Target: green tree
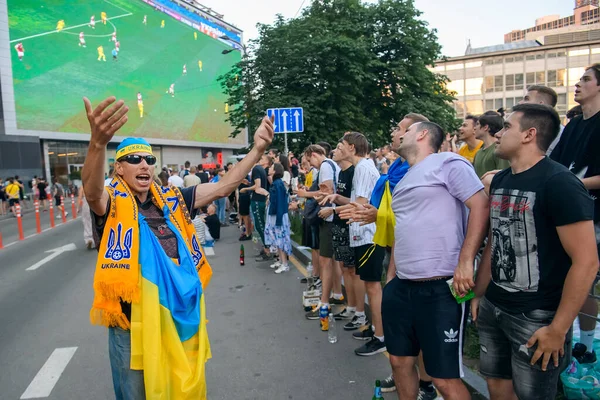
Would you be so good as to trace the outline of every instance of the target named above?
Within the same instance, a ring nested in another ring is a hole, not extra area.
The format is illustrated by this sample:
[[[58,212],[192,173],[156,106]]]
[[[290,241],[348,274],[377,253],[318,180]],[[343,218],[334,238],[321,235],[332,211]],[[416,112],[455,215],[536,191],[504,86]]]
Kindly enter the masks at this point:
[[[304,107],[305,133],[291,136],[298,141],[289,145],[293,150],[300,150],[308,144],[323,140],[334,143],[348,130],[364,132],[375,147],[389,142],[390,128],[409,112],[418,112],[424,114],[447,130],[455,129],[457,125],[455,113],[450,104],[454,95],[446,89],[447,77],[430,72],[427,67],[440,57],[441,46],[437,43],[436,31],[429,29],[426,22],[418,19],[420,12],[416,10],[412,1],[382,0],[374,4],[364,4],[357,0],[315,0],[299,18],[286,20],[280,15],[272,25],[259,25],[259,39],[250,43],[248,54],[227,74],[219,78],[231,105],[228,121],[235,127],[234,136],[246,127],[253,131],[268,108],[294,106]],[[283,148],[283,137],[276,137],[275,146]]]

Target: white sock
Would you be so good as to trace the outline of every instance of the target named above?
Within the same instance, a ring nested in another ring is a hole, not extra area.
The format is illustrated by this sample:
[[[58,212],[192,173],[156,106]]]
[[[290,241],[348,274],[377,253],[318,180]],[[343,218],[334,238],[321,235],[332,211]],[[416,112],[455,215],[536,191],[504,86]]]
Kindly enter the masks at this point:
[[[338,293],[334,293],[333,296],[334,299],[339,300],[343,298],[343,294],[339,293],[338,295]]]
[[[587,351],[589,352],[593,351],[593,343],[595,330],[587,331],[585,331],[581,330],[580,333],[580,342],[586,346],[587,347]]]
[[[356,307],[346,307],[347,311],[350,312],[356,312]]]
[[[355,313],[355,317],[356,315],[359,319],[363,319],[366,318],[365,312],[360,312],[356,311]]]
[[[320,303],[320,306],[318,307],[321,307],[325,306],[329,308],[329,303]]]
[[[383,343],[384,341],[384,336],[373,336],[379,340]]]

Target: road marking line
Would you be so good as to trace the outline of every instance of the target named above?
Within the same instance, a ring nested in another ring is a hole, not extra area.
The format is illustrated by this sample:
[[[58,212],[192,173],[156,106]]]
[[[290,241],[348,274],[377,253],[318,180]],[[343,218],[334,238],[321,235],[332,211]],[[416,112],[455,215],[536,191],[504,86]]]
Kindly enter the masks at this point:
[[[309,276],[308,272],[300,263],[295,257],[291,256],[290,255],[289,260],[295,267],[304,277],[308,277]]]
[[[43,233],[50,230],[58,228],[73,221],[79,220],[81,216],[77,216],[75,220],[71,219],[68,219],[66,223],[55,226],[55,228],[50,227],[46,228],[41,231]],[[36,236],[40,235],[36,233],[25,237],[23,241],[19,240],[4,245],[4,248],[11,246],[18,243],[22,242],[27,239]]]
[[[30,267],[25,270],[29,271],[37,269],[46,263],[57,257],[65,252],[70,251],[76,250],[76,247],[74,243],[69,244],[65,245],[58,248],[46,251],[46,253],[53,253],[48,256],[44,258]]]
[[[70,347],[66,348],[59,348],[55,349],[46,362],[39,371],[20,398],[21,399],[43,398],[48,397],[68,364],[75,353],[78,347]]]
[[[212,247],[205,247],[203,248],[205,256],[213,256],[215,255],[214,248]]]
[[[25,40],[33,38],[47,35],[60,32],[57,30],[52,30],[54,31],[50,31],[38,34],[25,37],[13,40],[10,41],[10,43],[16,42],[20,42]],[[84,26],[89,25],[89,23],[85,23],[83,24],[67,27],[68,28],[63,28],[63,31],[73,29]],[[128,14],[124,14],[109,18],[106,19],[109,20],[125,17],[128,16],[133,15],[133,14],[129,12]]]
[[[110,4],[115,7],[120,9],[131,14],[131,11],[129,10],[127,10],[107,0],[103,0],[107,3]],[[108,21],[111,18],[107,18]],[[101,23],[101,20],[100,21]]]

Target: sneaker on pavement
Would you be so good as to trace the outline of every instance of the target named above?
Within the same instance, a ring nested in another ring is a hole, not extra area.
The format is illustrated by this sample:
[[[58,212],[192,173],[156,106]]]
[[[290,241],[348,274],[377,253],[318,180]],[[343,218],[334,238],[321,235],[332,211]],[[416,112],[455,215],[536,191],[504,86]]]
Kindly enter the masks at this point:
[[[381,380],[381,390],[383,393],[387,393],[396,391],[395,382],[393,376],[393,374],[389,374],[391,375],[389,376],[383,380]]]
[[[347,307],[346,309],[345,307],[344,310],[342,312],[335,314],[334,315],[335,320],[337,320],[352,319],[354,316],[354,311],[348,311]]]
[[[251,236],[243,235],[239,238],[239,241],[247,241],[252,240],[252,237]]]
[[[270,265],[270,268],[273,269],[279,268],[282,264],[278,261]]]
[[[354,315],[351,320],[351,321],[344,325],[344,330],[349,331],[355,330],[360,328],[363,326],[368,324],[368,320],[367,320],[366,316],[360,317],[356,315]]]
[[[317,278],[314,283],[315,288],[317,289],[321,289],[322,287],[322,280],[319,278]]]
[[[355,354],[359,356],[369,356],[384,352],[386,351],[386,344],[375,337],[372,337],[369,341],[362,346],[355,350]]]
[[[371,340],[374,336],[374,332],[371,325],[366,329],[362,330],[358,332],[353,333],[353,338],[357,340],[363,340],[363,341],[367,340]]]
[[[289,267],[290,266],[281,264],[274,272],[277,274],[281,274],[282,273],[287,272],[289,271]]]
[[[419,388],[419,390],[417,400],[434,400],[438,398],[438,395],[436,390],[431,391],[427,391],[421,388]]]
[[[319,307],[318,306],[314,306],[311,311],[307,312],[305,315],[305,317],[309,320],[316,320],[320,319]]]
[[[257,262],[272,261],[274,257],[269,254],[263,253],[255,259]]]
[[[344,296],[342,295],[343,296],[339,299],[335,299],[334,297],[330,297],[329,302],[331,303],[329,304],[341,305],[345,305],[346,302]]]
[[[576,343],[572,351],[572,356],[581,364],[590,364],[595,363],[597,359],[595,351],[587,351],[587,346],[581,343]]]

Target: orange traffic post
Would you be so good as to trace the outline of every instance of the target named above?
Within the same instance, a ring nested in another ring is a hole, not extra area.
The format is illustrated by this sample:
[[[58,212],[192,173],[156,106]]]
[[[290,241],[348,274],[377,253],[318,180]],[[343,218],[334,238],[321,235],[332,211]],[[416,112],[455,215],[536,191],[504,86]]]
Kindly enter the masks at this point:
[[[55,220],[54,213],[53,200],[51,194],[48,194],[49,208],[49,212],[51,229],[55,227],[55,223],[54,218]]]
[[[62,196],[60,197],[61,201],[61,206],[62,204],[61,210],[62,222],[65,223],[67,222],[66,217],[65,205],[64,200],[64,196]]]
[[[2,235],[0,232],[0,249],[3,249]]]
[[[39,201],[37,200],[35,200],[34,205],[35,209],[36,225],[36,229],[38,234],[41,233],[41,226],[39,210]]]
[[[18,204],[16,204],[17,221],[19,233],[19,240],[24,240],[24,235],[22,222],[21,211],[21,206]]]
[[[76,209],[74,197],[74,194],[71,194],[70,196],[71,200],[72,212],[72,219],[76,219],[77,213],[76,214]]]

